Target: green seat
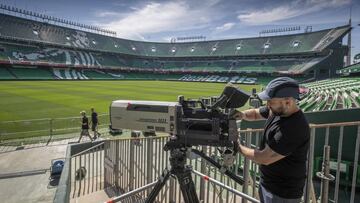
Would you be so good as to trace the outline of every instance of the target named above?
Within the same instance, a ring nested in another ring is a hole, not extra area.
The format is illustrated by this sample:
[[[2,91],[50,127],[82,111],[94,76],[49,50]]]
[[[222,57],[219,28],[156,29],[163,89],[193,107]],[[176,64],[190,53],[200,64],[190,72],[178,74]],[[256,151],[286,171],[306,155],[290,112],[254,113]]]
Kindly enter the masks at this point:
[[[53,79],[53,77],[50,71],[44,69],[36,68],[12,68],[11,71],[16,75],[18,79]]]
[[[8,72],[6,68],[4,68],[0,67],[0,79],[7,80],[15,79],[15,77]]]

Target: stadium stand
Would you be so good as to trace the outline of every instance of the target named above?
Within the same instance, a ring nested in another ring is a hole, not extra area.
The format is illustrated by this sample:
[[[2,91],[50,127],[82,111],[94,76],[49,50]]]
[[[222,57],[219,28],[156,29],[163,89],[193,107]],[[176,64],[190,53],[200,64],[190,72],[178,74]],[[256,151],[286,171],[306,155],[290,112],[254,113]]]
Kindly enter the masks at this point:
[[[345,57],[345,47],[340,43],[342,39],[352,28],[348,25],[311,32],[274,36],[191,42],[172,43],[137,41],[118,38],[84,31],[24,18],[2,13],[0,17],[0,63],[5,64],[10,64],[14,66],[37,66],[47,70],[40,75],[39,79],[129,79],[145,78],[167,79],[182,78],[168,74],[169,78],[165,78],[163,72],[183,72],[183,75],[195,72],[200,72],[206,74],[229,73],[248,74],[289,75],[299,75],[310,78],[322,78],[336,75],[337,68],[343,66],[343,60],[336,60]],[[34,70],[15,70],[15,75],[19,73],[19,79],[37,79]],[[147,78],[143,74],[148,74],[150,70],[153,74]],[[124,71],[131,71],[134,73],[123,75]],[[28,78],[23,74],[29,74]]]
[[[106,73],[99,70],[84,70],[82,74],[85,78],[90,79],[113,79],[117,77],[110,76],[112,75]]]
[[[303,96],[301,101],[299,102],[299,106],[305,111],[314,111],[333,110],[337,109],[360,108],[360,78],[338,78],[336,79],[330,79],[318,81],[310,83],[305,83],[304,86],[309,89],[309,92]]]
[[[16,77],[10,73],[7,69],[8,68],[0,67],[0,79],[5,80],[9,80],[16,79]]]
[[[359,63],[353,64],[342,69],[338,71],[338,73],[343,75],[356,74],[360,73],[360,61]]]
[[[14,62],[19,61],[19,62],[59,64],[88,67],[135,67],[143,69],[156,68],[170,70],[220,71],[235,72],[290,72],[301,72],[310,67],[320,62],[327,57],[304,59],[293,58],[285,59],[271,59],[261,60],[253,59],[231,60],[209,60],[191,61],[191,58],[187,61],[155,60],[131,58],[122,58],[113,54],[97,53],[82,51],[76,51],[65,49],[45,48],[41,49],[35,46],[26,46],[19,44],[0,44],[5,50],[2,54],[3,58],[7,58]]]
[[[42,69],[35,67],[31,67],[31,68],[28,66],[23,67],[19,66],[14,66],[16,67],[11,68],[11,73],[16,76],[17,79],[54,79],[53,75],[46,69]]]
[[[77,80],[81,80],[88,79],[90,78],[88,77],[81,71],[74,69],[64,68],[66,69],[52,68],[53,74],[56,78],[57,79]]]
[[[87,48],[125,54],[134,55],[165,57],[184,57],[207,56],[223,56],[246,55],[281,54],[296,53],[300,53],[312,51],[319,51],[325,48],[349,30],[349,26],[344,26],[332,29],[328,29],[315,32],[278,36],[249,38],[225,40],[204,41],[198,42],[174,43],[144,42],[121,39],[57,26],[53,25],[21,18],[4,14],[0,14],[0,18],[3,19],[0,23],[2,35],[22,39],[45,42],[79,48]]]

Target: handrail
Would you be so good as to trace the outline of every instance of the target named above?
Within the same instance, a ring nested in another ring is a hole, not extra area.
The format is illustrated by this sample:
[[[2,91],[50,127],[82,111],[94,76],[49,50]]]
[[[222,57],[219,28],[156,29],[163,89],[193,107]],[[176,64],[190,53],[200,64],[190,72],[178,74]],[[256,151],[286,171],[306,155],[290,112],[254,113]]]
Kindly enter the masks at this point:
[[[204,174],[200,172],[195,170],[192,170],[190,171],[197,175],[201,177],[205,180],[210,182],[227,190],[247,200],[252,202],[259,203],[260,201],[250,196],[249,195],[242,192],[240,192],[233,188],[219,181]]]
[[[22,122],[37,121],[48,121],[52,119],[53,118],[38,118],[40,119],[35,119],[21,120],[15,120],[9,121],[11,120],[4,121],[0,121],[0,123],[7,123]]]
[[[157,137],[132,137],[117,139],[105,140],[104,148],[99,149],[104,151],[104,163],[101,167],[106,167],[104,175],[105,179],[104,186],[116,186],[131,194],[126,192],[126,197],[137,192],[134,188],[141,188],[146,184],[151,182],[161,169],[167,167],[167,163],[168,155],[161,148],[167,141],[168,135],[164,133],[159,133]],[[247,189],[236,191],[236,185],[230,188],[229,182],[221,176],[215,176],[214,180],[220,181],[221,185],[211,182],[203,182],[212,180],[203,174],[213,174],[212,170],[207,168],[207,164],[196,159],[190,160],[195,170],[202,174],[195,174],[195,182],[205,186],[199,188],[199,196],[202,200],[219,198],[221,196],[216,197],[216,193],[211,194],[211,190],[219,187],[227,192],[226,197],[227,199],[240,197],[244,200],[255,202],[257,195],[254,191],[258,186],[258,174],[259,170],[257,166],[254,162],[244,162],[240,158],[235,160],[234,168],[242,168],[244,177],[254,180],[251,184],[244,184]],[[355,152],[359,152],[360,126],[360,121],[345,122],[322,124],[310,124],[311,128],[311,135],[307,167],[309,171],[314,171],[313,166],[318,163],[314,161],[316,155],[315,150],[315,141],[318,135],[322,135],[316,128],[324,127],[327,131],[325,136],[329,137],[331,126],[336,127],[340,126],[340,136],[337,148],[340,153],[337,158],[337,168],[339,169],[342,162],[341,156],[342,146],[342,138],[346,129],[344,126],[354,126],[358,128],[356,138]],[[307,184],[304,198],[305,202],[309,202],[309,198],[315,194],[311,190],[313,180],[312,173],[309,173],[306,180]],[[359,154],[355,153],[353,164],[355,166],[351,186],[352,191],[351,195],[354,197],[357,185],[356,178]],[[178,188],[173,190],[171,189],[164,193],[163,198],[177,199],[180,192]],[[85,163],[89,165],[93,163],[97,163],[97,161],[92,161],[94,156],[85,154],[83,159],[75,163],[75,167],[79,163]],[[338,170],[335,192],[336,199],[338,197],[340,181],[340,170]],[[251,133],[245,133],[249,136],[245,140],[248,145],[255,143],[259,144],[260,139],[252,140],[251,139]],[[264,129],[252,129],[248,128],[243,130],[239,130],[240,133],[249,132],[260,132]],[[205,148],[203,152],[212,154],[213,148]],[[78,189],[76,184],[74,191],[84,191],[83,184]],[[147,193],[138,194],[140,198],[146,197]],[[253,199],[246,199],[242,194],[245,194]],[[206,191],[210,191],[209,195],[205,196]],[[173,189],[174,184],[168,187]],[[253,190],[247,190],[252,186]],[[133,181],[135,177],[138,181]],[[132,142],[136,140],[141,142]],[[219,155],[216,152],[215,156]]]
[[[310,128],[316,128],[333,127],[350,126],[360,125],[360,121],[355,121],[353,122],[344,122],[334,123],[318,124],[310,124]],[[260,132],[264,130],[265,129],[261,128],[254,129],[249,128],[245,130],[239,130],[239,133],[254,132]]]
[[[156,137],[126,137],[112,138],[112,140],[141,140],[152,139],[156,139],[165,137],[169,137],[169,135],[164,133],[164,135],[156,135]]]
[[[344,122],[334,123],[318,124],[310,124],[310,127],[316,128],[331,127],[349,126],[360,125],[360,121],[355,121],[353,122]]]
[[[106,203],[114,203],[124,199],[128,197],[132,197],[130,196],[133,195],[137,193],[141,192],[147,189],[152,187],[152,186],[156,185],[157,181],[155,181],[151,183],[136,189],[121,195],[110,199],[110,200],[103,202]]]
[[[239,133],[254,132],[260,132],[264,130],[263,128],[254,129],[248,128],[245,130],[240,130],[240,127],[238,130]]]
[[[84,154],[89,151],[100,146],[104,144],[104,142],[100,142],[102,143],[93,146],[85,150],[71,156],[71,158]]]
[[[81,116],[73,116],[71,117],[66,117],[50,118],[43,118],[33,119],[19,120],[15,120],[9,121],[11,120],[4,121],[0,121],[0,123],[8,123],[21,122],[38,121],[44,121],[55,120],[59,120],[74,119],[81,118]],[[103,113],[105,114],[98,114],[98,117],[104,116],[108,116],[110,114]]]

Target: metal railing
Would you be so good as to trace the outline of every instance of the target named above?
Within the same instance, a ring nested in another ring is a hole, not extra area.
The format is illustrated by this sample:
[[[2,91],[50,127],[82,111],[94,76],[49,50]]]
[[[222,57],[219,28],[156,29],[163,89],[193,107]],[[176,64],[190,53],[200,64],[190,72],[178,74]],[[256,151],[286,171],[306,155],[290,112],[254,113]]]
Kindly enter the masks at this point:
[[[337,152],[337,156],[333,158],[333,163],[336,163],[332,168],[330,167],[335,175],[335,185],[332,185],[330,188],[334,190],[333,194],[328,192],[329,200],[336,202],[348,202],[353,203],[355,202],[356,188],[360,186],[359,154],[360,144],[360,122],[347,122],[343,123],[321,124],[315,124],[311,125],[311,135],[308,164],[308,172],[313,168],[314,155],[315,145],[316,147],[315,139],[317,136],[317,131],[321,130],[325,130],[325,135],[323,144],[320,146],[329,146]],[[351,146],[345,146],[345,149],[350,149],[348,148],[354,147],[354,153],[353,160],[343,160],[342,155],[344,151],[343,142],[344,144],[344,138],[349,136],[353,136],[355,143]],[[313,173],[309,173],[307,179],[306,190],[304,198],[306,202],[310,202],[311,193],[312,187]],[[350,192],[350,196],[345,197],[345,199],[339,199],[340,187],[344,189],[346,194],[348,187],[351,187]],[[351,128],[355,129],[356,134],[347,134],[345,130],[350,130]],[[340,132],[338,137],[330,133],[331,129]],[[331,138],[336,141],[337,146],[330,142]]]
[[[67,117],[63,118],[49,118],[26,120],[4,121],[0,121],[0,145],[12,144],[16,142],[43,142],[48,142],[52,140],[66,139],[74,137],[74,133],[80,132],[81,124],[80,117]],[[109,122],[109,114],[102,114],[98,116],[100,125],[98,127],[99,129],[104,128],[108,128]]]
[[[314,124],[310,124],[311,132],[309,153],[308,151],[307,175],[305,192],[302,200],[307,203],[311,201],[314,202],[321,198],[321,190],[315,192],[314,181],[322,181],[318,178],[314,177],[314,173],[319,172],[322,162],[324,154],[323,149],[324,146],[330,146],[333,152],[331,157],[330,166],[330,173],[335,174],[335,182],[329,185],[329,191],[326,192],[330,201],[335,202],[347,202],[354,203],[356,195],[356,188],[360,186],[359,152],[360,146],[360,122],[346,122],[342,123]],[[255,147],[259,146],[260,136],[263,132],[263,129],[249,129],[240,131],[241,137],[245,139],[245,143],[249,146]],[[252,177],[252,180],[256,180],[259,171],[257,165],[250,160],[244,159],[243,164],[245,173],[244,177],[245,181],[244,188],[248,188],[246,186],[248,177]],[[345,160],[342,156],[346,150],[347,153],[352,152],[352,158],[347,157]],[[320,151],[321,156],[315,157],[315,151]],[[344,141],[346,137],[348,141],[347,144],[344,148]],[[349,140],[352,140],[351,145],[349,145]],[[360,199],[359,195],[357,195],[357,199]]]
[[[145,188],[135,192],[130,196],[121,197],[122,200],[133,201],[137,201],[144,200],[149,194],[152,188],[146,187],[147,184],[152,183],[159,178],[165,169],[169,167],[169,152],[163,151],[163,147],[168,139],[167,135],[162,137],[140,138],[109,140],[105,141],[105,187],[112,187],[117,188],[120,194],[124,194],[139,188]],[[226,176],[220,171],[195,154],[192,154],[186,163],[191,165],[194,171],[193,180],[200,200],[207,202],[238,202],[242,198],[239,194],[227,189],[232,188],[236,190],[244,191],[243,186],[237,184],[232,180]],[[157,197],[156,200],[160,202],[179,202],[183,201],[179,186],[176,180],[171,177]],[[218,159],[220,155],[217,149],[213,147],[197,147],[197,149],[202,151],[209,156]],[[231,170],[238,175],[244,176],[241,166],[239,156]],[[198,171],[202,174],[206,174],[215,181],[224,183],[230,187],[228,188],[223,185],[219,185],[207,180],[200,176],[196,171]],[[249,198],[255,200],[253,197],[256,192],[252,189],[256,185],[246,184],[250,188],[246,190],[251,194]],[[254,203],[259,201],[250,201]]]
[[[332,184],[330,184],[329,199],[335,202],[355,202],[356,190],[360,181],[358,163],[359,165],[360,122],[349,122],[345,123],[340,123],[311,125],[311,133],[307,167],[308,173],[303,201],[306,202],[315,202],[319,197],[320,192],[317,193],[314,181],[320,182],[320,179],[314,177],[313,174],[319,168],[314,168],[314,161],[317,161],[314,156],[315,148],[320,146],[321,150],[323,146],[329,145],[337,156],[333,157],[333,164],[331,169],[331,173],[335,173],[336,181]],[[162,171],[169,165],[168,160],[168,154],[161,149],[167,140],[167,137],[157,137],[155,138],[140,138],[128,140],[120,140],[106,141],[105,148],[105,169],[105,187],[117,187],[122,194],[144,186],[155,181],[161,175]],[[250,160],[238,155],[233,167],[232,168],[233,172],[243,177],[244,181],[243,185],[235,184],[232,180],[198,157],[192,154],[187,164],[191,164],[194,170],[198,171],[250,196],[258,199],[259,169],[258,165]],[[200,201],[209,202],[221,201],[228,202],[235,202],[239,200],[239,196],[228,190],[224,190],[205,181],[201,177],[193,176],[194,181]],[[172,178],[156,199],[161,202],[180,202],[182,199],[177,183]],[[257,148],[259,145],[263,129],[246,129],[239,132],[248,147]],[[343,143],[344,136],[352,137],[355,141],[353,160],[346,160],[342,159]],[[212,147],[198,147],[208,155],[216,159],[221,159],[217,150]],[[149,188],[127,198],[144,199],[149,193]],[[351,128],[355,128],[356,133],[344,134]],[[350,191],[341,191],[342,195],[341,200],[339,197],[340,189],[347,190],[350,188]],[[345,171],[343,171],[345,161],[348,164]],[[320,131],[325,129],[325,134]],[[348,197],[343,196],[349,193]],[[345,181],[343,176],[347,177]]]
[[[69,180],[71,186],[70,193],[70,197],[74,198],[89,194],[104,189],[104,142],[100,142],[100,143],[93,146],[71,156],[70,163],[70,169]]]
[[[70,198],[82,196],[102,189],[115,188],[119,195],[126,194],[122,199],[129,202],[144,200],[149,194],[155,181],[169,165],[169,153],[162,150],[169,136],[156,136],[158,137],[105,140],[103,144],[99,144],[79,153],[73,155],[71,159],[71,173],[70,177],[71,193]],[[336,202],[348,202],[353,203],[358,201],[359,195],[355,193],[360,184],[359,153],[360,146],[360,122],[349,122],[345,123],[339,123],[311,125],[311,136],[307,167],[308,172],[303,202],[314,202],[321,198],[320,184],[321,180],[313,175],[321,169],[316,166],[323,161],[314,155],[318,149],[323,156],[323,146],[330,146],[332,152],[330,158],[330,173],[335,176],[335,180],[328,185],[329,191],[325,192],[328,196],[329,201]],[[212,178],[224,185],[218,185],[208,181],[195,172],[193,179],[199,199],[205,202],[235,202],[242,201],[257,202],[244,199],[234,191],[240,191],[252,198],[259,199],[258,193],[259,177],[259,168],[257,164],[237,154],[234,165],[229,169],[244,180],[244,185],[239,185],[195,154],[190,153],[187,163],[191,165],[193,170]],[[182,196],[176,180],[171,177],[155,200],[162,202],[182,202]],[[241,138],[245,140],[245,144],[250,147],[255,148],[259,146],[263,129],[248,129],[240,131]],[[196,148],[216,160],[221,161],[221,157],[218,150],[213,147],[198,147]],[[87,169],[87,176],[80,180],[76,180],[76,171],[82,166]],[[345,149],[350,150],[354,153],[351,159],[342,156]],[[351,146],[343,146],[347,137],[355,140]]]
[[[168,153],[164,152],[162,148],[168,139],[166,135],[165,137],[123,139],[107,141],[105,143],[105,187],[116,187],[120,193],[128,192],[145,185],[156,180],[156,177],[160,176],[163,169],[168,166]],[[137,194],[137,197],[129,197],[132,198],[140,198],[149,194],[149,190],[147,190],[142,192],[142,194]],[[164,198],[164,193],[161,193],[161,199]]]

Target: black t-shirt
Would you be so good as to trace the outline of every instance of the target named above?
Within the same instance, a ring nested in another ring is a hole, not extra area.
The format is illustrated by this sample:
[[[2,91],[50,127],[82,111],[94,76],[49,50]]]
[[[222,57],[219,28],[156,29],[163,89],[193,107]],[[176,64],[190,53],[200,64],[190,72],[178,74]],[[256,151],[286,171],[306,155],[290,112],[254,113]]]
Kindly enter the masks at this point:
[[[89,125],[88,118],[85,116],[83,116],[82,121],[82,129],[89,129]]]
[[[267,119],[264,129],[264,133],[261,141],[260,150],[264,149],[266,144],[275,152],[287,157],[268,165],[260,165],[261,179],[261,184],[268,190],[274,194],[283,198],[292,199],[300,198],[302,195],[306,177],[306,169],[307,153],[309,146],[310,130],[309,125],[302,111],[301,110],[287,117],[274,116],[267,107],[262,107],[260,110],[260,114]]]
[[[98,113],[94,112],[91,114],[92,122],[93,124],[97,124],[98,122],[97,114]]]

